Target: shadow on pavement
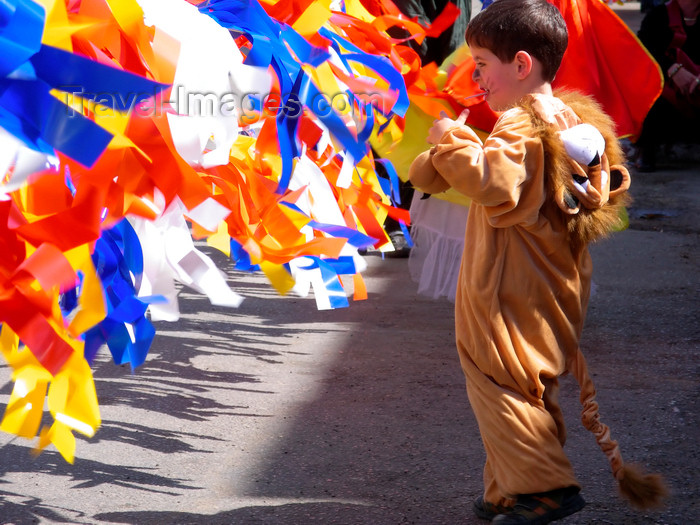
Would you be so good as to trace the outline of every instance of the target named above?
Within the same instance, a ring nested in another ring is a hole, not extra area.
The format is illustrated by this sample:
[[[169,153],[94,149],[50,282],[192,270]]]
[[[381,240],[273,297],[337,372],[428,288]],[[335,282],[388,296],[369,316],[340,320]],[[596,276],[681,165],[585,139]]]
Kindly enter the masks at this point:
[[[237,524],[254,525],[258,524],[273,525],[291,525],[317,523],[323,524],[342,523],[365,524],[390,523],[403,524],[400,516],[388,509],[369,508],[363,505],[326,502],[309,502],[305,503],[294,503],[266,506],[250,506],[210,515],[182,512],[120,512],[99,514],[94,518],[114,523],[165,525],[169,524],[188,525],[228,525]]]

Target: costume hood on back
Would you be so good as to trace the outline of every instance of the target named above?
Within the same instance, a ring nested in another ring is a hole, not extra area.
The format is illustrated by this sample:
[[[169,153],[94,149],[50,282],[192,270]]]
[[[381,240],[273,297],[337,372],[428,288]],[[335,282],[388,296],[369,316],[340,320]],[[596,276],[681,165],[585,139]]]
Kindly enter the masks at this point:
[[[629,189],[630,183],[630,176],[628,170],[622,165],[610,165],[605,150],[605,140],[599,131],[590,124],[583,123],[558,133],[570,159],[571,179],[568,184],[561,185],[555,195],[556,202],[565,213],[573,215],[580,212],[581,206],[590,210],[600,208],[617,195],[621,194]]]

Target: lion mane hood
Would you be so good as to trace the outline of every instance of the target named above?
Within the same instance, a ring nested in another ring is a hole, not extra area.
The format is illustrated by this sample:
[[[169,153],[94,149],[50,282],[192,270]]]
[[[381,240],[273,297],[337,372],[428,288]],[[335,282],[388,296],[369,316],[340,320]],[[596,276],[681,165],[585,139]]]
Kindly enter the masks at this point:
[[[564,216],[572,244],[580,246],[607,236],[613,231],[621,229],[624,224],[624,208],[630,201],[628,190],[631,182],[629,172],[624,164],[625,158],[618,140],[615,135],[613,122],[592,98],[575,92],[560,92],[554,94],[579,117],[581,123],[562,130],[542,117],[535,98],[531,98],[523,102],[522,106],[529,115],[542,140],[545,154],[545,167],[549,194]]]

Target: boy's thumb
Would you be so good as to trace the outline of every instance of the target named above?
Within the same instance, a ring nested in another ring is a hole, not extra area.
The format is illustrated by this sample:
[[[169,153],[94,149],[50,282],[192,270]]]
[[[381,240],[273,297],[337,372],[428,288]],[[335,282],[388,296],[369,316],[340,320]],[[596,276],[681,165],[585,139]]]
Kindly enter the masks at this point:
[[[468,109],[464,109],[460,114],[456,120],[459,124],[465,124],[467,119],[470,112],[470,110]]]

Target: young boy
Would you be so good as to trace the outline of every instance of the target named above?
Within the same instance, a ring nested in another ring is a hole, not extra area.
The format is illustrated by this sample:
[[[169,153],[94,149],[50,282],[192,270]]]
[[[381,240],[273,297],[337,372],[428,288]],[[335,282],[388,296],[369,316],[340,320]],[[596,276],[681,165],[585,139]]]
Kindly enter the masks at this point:
[[[585,504],[571,465],[564,452],[565,426],[557,400],[558,377],[570,371],[580,383],[584,422],[608,457],[623,494],[640,507],[655,505],[663,495],[663,484],[658,476],[644,475],[622,462],[619,449],[598,417],[595,391],[578,345],[589,297],[592,266],[586,243],[615,229],[630,181],[611,121],[591,99],[575,93],[553,95],[551,84],[561,62],[568,40],[566,25],[558,10],[544,0],[498,0],[474,17],[465,33],[476,67],[473,75],[492,109],[503,112],[484,144],[465,123],[466,111],[457,120],[437,119],[427,138],[435,146],[415,159],[408,174],[412,184],[426,193],[437,193],[452,187],[471,198],[456,301],[456,339],[460,361],[467,380],[467,392],[480,429],[487,457],[484,473],[485,492],[473,505],[477,515],[499,524],[544,524],[579,511]]]

